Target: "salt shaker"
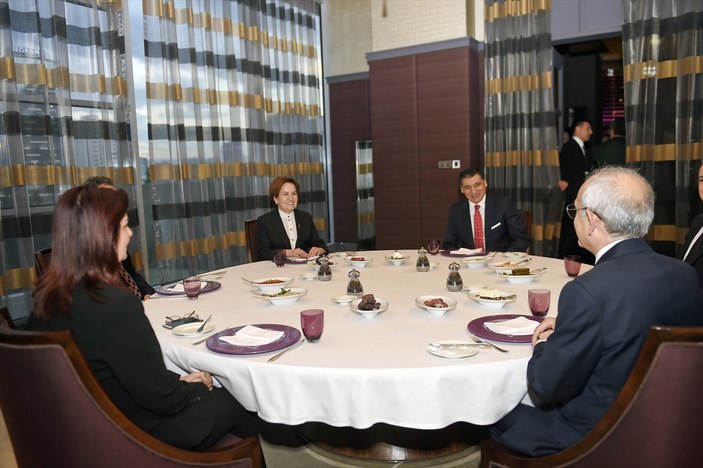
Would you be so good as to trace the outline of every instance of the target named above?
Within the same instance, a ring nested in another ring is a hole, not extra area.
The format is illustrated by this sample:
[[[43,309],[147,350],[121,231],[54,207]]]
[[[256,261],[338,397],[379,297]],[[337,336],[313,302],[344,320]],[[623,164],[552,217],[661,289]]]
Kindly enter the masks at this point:
[[[358,270],[352,269],[348,275],[350,279],[347,286],[347,295],[353,295],[359,299],[363,294],[363,288],[359,279],[360,274]]]
[[[459,272],[460,266],[457,262],[452,262],[449,266],[449,270],[450,272],[447,279],[446,286],[449,291],[457,292],[462,290],[463,286],[463,281],[461,276]]]
[[[320,265],[318,269],[318,281],[330,281],[332,277],[332,273],[331,269],[329,265],[329,258],[326,256],[320,256],[319,261]]]
[[[419,256],[416,263],[416,268],[418,272],[425,272],[429,271],[430,267],[430,263],[427,257],[428,252],[423,246],[418,250]]]

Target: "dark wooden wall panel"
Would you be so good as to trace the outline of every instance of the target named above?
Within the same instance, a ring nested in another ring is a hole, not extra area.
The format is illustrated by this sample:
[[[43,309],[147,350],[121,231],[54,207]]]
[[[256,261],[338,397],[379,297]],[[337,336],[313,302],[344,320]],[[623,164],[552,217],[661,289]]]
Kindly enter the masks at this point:
[[[376,221],[376,245],[378,249],[417,248],[432,238],[443,238],[449,205],[458,199],[457,176],[460,170],[471,165],[483,167],[483,73],[482,54],[470,47],[460,47],[412,55],[370,61],[371,120],[373,144]],[[442,160],[460,160],[460,169],[438,169],[438,162]]]
[[[370,80],[371,114],[373,145],[376,236],[376,248],[381,249],[392,249],[417,247],[420,230],[420,194],[418,188],[419,178],[417,102],[417,88],[415,80],[416,61],[414,55],[370,62]]]
[[[369,82],[367,78],[352,80],[329,84],[330,114],[330,142],[331,148],[334,218],[334,237],[337,242],[358,242],[356,178],[356,165],[355,142],[361,140],[371,140],[371,132]]]

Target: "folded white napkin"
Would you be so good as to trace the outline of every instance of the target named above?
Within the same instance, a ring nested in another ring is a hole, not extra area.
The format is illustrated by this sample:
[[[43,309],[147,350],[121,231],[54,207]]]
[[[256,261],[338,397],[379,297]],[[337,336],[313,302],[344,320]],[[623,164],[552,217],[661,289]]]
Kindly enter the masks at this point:
[[[451,255],[471,255],[480,254],[482,251],[482,249],[477,249],[459,248],[461,249],[449,251]]]
[[[485,322],[484,326],[488,329],[496,333],[513,336],[518,335],[531,335],[539,323],[533,320],[531,320],[525,317],[518,317],[507,321],[495,322]]]
[[[250,325],[248,325],[237,331],[235,335],[227,336],[220,336],[220,340],[233,345],[240,346],[259,346],[271,343],[279,339],[284,335],[284,331],[268,330],[263,329]]]
[[[167,287],[167,291],[176,292],[185,292],[183,283],[181,282],[177,282],[179,283],[175,283],[172,287],[168,288]],[[205,281],[201,281],[201,290],[205,288],[207,284],[207,282]]]

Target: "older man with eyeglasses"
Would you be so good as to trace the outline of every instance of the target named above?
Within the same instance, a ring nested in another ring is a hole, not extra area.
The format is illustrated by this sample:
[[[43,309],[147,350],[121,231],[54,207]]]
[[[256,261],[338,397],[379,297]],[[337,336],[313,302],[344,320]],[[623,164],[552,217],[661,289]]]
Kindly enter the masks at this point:
[[[594,172],[582,186],[573,204],[566,209],[573,222],[580,245],[595,255],[595,267],[566,284],[560,293],[557,318],[546,318],[536,329],[532,339],[534,350],[527,369],[528,393],[535,406],[521,404],[491,428],[491,436],[509,449],[534,456],[550,454],[572,446],[587,434],[605,414],[624,385],[652,325],[677,326],[703,326],[703,301],[695,270],[684,262],[655,253],[644,240],[654,215],[654,193],[648,182],[634,170],[620,167],[607,167]]]

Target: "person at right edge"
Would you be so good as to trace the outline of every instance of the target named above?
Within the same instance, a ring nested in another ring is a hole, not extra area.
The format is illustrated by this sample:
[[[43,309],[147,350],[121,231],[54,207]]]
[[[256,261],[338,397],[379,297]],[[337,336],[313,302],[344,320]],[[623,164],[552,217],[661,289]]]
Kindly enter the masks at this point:
[[[699,286],[703,289],[703,213],[696,216],[692,221],[685,239],[683,254],[682,259],[687,263],[693,266],[696,270],[699,277]],[[700,163],[697,180],[698,194],[703,203],[703,164]]]
[[[528,394],[534,406],[520,404],[489,429],[491,437],[510,450],[533,456],[543,456],[563,450],[577,443],[602,419],[626,382],[652,325],[673,326],[703,326],[703,299],[695,270],[689,265],[676,259],[655,253],[644,240],[654,216],[654,193],[648,182],[634,170],[615,166],[600,169],[592,174],[580,189],[573,207],[569,207],[580,243],[596,256],[595,267],[566,283],[560,293],[556,318],[548,317],[537,327],[532,337],[533,353],[527,367]]]
[[[572,137],[562,146],[559,156],[560,176],[559,187],[565,196],[564,207],[573,204],[578,192],[586,177],[593,167],[590,155],[585,146],[592,134],[591,123],[586,119],[582,118],[574,120]],[[564,212],[562,216],[558,257],[562,258],[566,255],[576,254],[581,255],[583,263],[593,264],[593,257],[589,252],[579,246],[572,219]]]

